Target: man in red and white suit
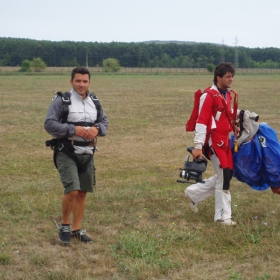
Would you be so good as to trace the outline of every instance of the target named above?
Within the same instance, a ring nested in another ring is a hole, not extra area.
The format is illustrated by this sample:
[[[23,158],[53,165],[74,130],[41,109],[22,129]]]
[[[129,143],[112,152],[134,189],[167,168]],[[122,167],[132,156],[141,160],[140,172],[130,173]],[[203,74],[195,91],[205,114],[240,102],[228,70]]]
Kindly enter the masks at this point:
[[[232,119],[236,119],[237,111],[237,94],[229,89],[232,85],[235,69],[231,63],[221,63],[215,68],[214,77],[214,85],[210,88],[206,89],[200,98],[199,104],[198,117],[196,121],[194,142],[195,146],[192,152],[193,159],[200,158],[204,155],[211,161],[215,171],[215,175],[204,181],[204,183],[200,182],[190,185],[185,191],[185,195],[189,200],[189,205],[192,211],[198,212],[197,204],[215,194],[215,210],[214,221],[226,225],[232,226],[236,225],[231,216],[231,195],[229,189],[232,176],[233,164],[232,155],[230,147],[229,133],[233,130]],[[232,93],[236,94],[234,100],[235,100],[234,109],[231,109]]]

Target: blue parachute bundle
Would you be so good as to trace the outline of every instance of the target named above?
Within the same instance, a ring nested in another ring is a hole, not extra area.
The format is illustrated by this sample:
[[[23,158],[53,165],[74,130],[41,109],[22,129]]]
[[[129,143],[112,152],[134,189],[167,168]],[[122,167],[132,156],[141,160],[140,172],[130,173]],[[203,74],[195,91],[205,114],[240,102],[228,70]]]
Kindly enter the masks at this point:
[[[262,153],[263,159],[263,163],[265,170],[265,174],[267,178],[267,184],[271,187],[280,187],[280,146],[277,135],[276,131],[270,127],[266,124],[260,124],[260,127],[258,133],[259,139],[261,146]]]
[[[280,188],[280,144],[275,130],[265,123],[260,123],[259,129],[252,139],[248,142],[244,143],[239,146],[238,152],[234,152],[234,135],[231,136],[231,146],[233,153],[233,159],[234,165],[233,176],[240,181],[245,183],[256,190],[265,190],[269,187],[274,188]]]
[[[268,188],[268,185],[264,182],[262,173],[263,169],[262,155],[261,151],[261,147],[257,136],[255,135],[250,141],[243,144],[239,147],[238,152],[233,153],[233,161],[234,165],[233,176],[240,181],[247,183],[250,187],[258,186],[257,190],[264,190]],[[231,141],[232,144],[235,141]]]

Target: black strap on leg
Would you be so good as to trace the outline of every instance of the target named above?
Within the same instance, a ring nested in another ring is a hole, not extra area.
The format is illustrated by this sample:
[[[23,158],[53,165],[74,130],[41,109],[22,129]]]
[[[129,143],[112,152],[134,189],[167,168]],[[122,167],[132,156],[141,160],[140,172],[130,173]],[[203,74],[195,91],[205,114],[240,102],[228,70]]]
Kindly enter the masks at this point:
[[[230,182],[232,177],[232,171],[231,169],[227,167],[228,168],[224,168],[223,171],[223,190],[229,190],[230,186]]]

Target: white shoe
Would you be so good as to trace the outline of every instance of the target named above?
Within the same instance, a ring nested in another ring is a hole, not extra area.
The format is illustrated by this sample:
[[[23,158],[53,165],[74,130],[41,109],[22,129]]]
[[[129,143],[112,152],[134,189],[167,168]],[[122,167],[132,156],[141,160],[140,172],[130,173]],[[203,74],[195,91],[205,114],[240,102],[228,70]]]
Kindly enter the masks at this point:
[[[197,205],[199,204],[194,203],[187,194],[186,196],[189,201],[189,206],[191,210],[195,213],[199,212],[198,211]]]
[[[224,225],[229,226],[236,226],[236,222],[231,219],[222,220],[218,219],[220,220],[216,220],[214,221]]]

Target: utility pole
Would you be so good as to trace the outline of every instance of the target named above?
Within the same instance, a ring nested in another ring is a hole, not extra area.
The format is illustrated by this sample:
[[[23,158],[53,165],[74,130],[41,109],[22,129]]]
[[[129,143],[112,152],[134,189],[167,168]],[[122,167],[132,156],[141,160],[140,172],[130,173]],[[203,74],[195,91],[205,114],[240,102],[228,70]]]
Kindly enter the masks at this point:
[[[222,41],[222,51],[221,58],[221,62],[225,62],[225,58],[224,47],[224,38]]]
[[[238,68],[239,67],[238,56],[238,40],[236,36],[235,41],[235,51],[234,62],[235,68]]]
[[[86,50],[86,68],[88,68],[88,52]]]

